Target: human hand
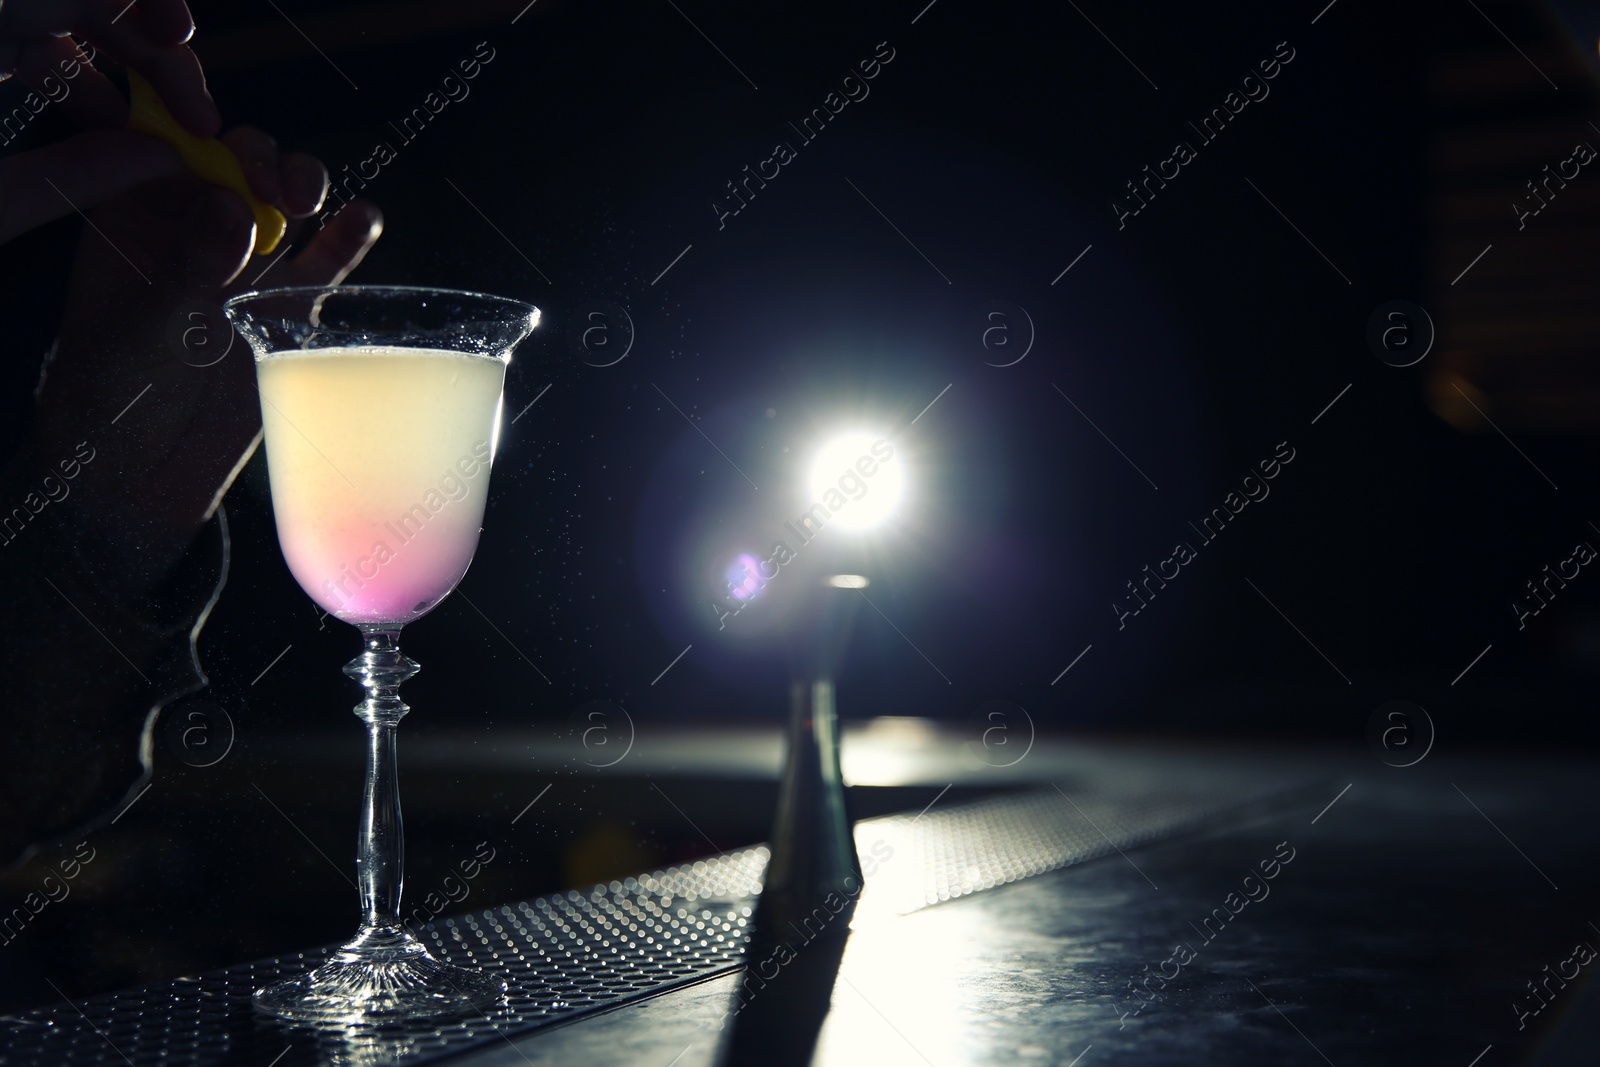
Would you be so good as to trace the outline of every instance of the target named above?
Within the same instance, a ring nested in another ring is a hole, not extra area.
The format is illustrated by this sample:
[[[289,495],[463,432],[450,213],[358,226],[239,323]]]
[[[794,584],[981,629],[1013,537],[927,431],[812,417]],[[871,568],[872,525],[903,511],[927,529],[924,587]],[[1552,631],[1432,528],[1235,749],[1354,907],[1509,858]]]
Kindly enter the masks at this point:
[[[154,178],[180,173],[181,165],[175,152],[149,138],[123,131],[128,115],[128,103],[68,34],[74,34],[149,79],[183,127],[198,136],[212,136],[220,127],[220,116],[207,88],[199,62],[187,44],[195,28],[184,0],[4,0],[0,0],[0,81],[15,76],[54,101],[88,132],[50,146],[0,160],[0,244],[28,229],[77,210],[84,211]]]

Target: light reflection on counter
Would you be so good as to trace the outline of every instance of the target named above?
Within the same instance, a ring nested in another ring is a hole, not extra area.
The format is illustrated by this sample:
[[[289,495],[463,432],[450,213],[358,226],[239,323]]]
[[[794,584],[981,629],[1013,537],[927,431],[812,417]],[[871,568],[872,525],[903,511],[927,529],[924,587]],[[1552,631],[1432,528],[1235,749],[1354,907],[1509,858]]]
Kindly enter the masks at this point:
[[[967,944],[982,937],[977,914],[966,924],[960,909],[949,909],[938,917],[938,936],[934,937],[914,918],[875,917],[858,912],[858,925],[847,946],[829,1013],[819,1037],[817,1063],[897,1064],[924,1061],[950,1067],[968,1061],[961,1048],[967,1039],[971,1011],[962,974]]]

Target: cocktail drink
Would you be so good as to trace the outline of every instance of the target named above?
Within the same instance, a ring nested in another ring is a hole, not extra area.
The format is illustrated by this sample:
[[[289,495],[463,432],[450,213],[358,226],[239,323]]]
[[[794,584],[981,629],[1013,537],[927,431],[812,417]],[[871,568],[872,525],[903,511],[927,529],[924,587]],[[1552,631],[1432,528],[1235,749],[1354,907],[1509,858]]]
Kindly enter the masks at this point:
[[[278,1016],[309,1022],[380,1022],[480,1010],[505,993],[504,983],[484,972],[434,960],[402,924],[403,846],[395,755],[395,727],[409,708],[397,697],[398,686],[419,668],[397,648],[401,627],[433,609],[461,580],[476,550],[500,420],[502,385],[511,350],[536,326],[539,312],[529,304],[480,294],[402,287],[337,287],[268,290],[234,297],[224,306],[255,354],[273,504],[281,549],[298,583],[325,611],[360,628],[365,651],[344,668],[368,693],[354,711],[368,726],[367,774],[356,862],[362,915],[359,933],[315,970],[256,991],[255,1005]]]
[[[300,586],[329,613],[350,623],[406,623],[424,614],[457,584],[473,557],[481,525],[505,367],[499,358],[420,348],[354,347],[275,352],[257,362],[274,510],[282,551]]]

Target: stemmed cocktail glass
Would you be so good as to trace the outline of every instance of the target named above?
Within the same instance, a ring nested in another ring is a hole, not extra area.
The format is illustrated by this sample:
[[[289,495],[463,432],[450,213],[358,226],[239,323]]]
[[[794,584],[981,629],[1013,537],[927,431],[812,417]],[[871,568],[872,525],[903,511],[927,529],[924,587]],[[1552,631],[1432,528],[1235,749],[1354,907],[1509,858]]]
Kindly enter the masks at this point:
[[[536,326],[540,312],[531,305],[489,295],[420,288],[356,286],[265,290],[232,297],[224,307],[255,353],[273,503],[281,549],[298,583],[325,611],[360,628],[365,651],[343,669],[368,692],[354,712],[368,725],[367,771],[357,856],[361,925],[357,935],[314,971],[257,990],[255,1005],[281,1017],[308,1022],[380,1022],[454,1013],[488,1005],[505,993],[504,983],[486,973],[435,960],[403,926],[400,916],[404,853],[396,765],[395,729],[408,708],[396,693],[419,666],[397,649],[401,627],[433,609],[461,580],[476,549],[500,422],[502,386],[511,351]]]

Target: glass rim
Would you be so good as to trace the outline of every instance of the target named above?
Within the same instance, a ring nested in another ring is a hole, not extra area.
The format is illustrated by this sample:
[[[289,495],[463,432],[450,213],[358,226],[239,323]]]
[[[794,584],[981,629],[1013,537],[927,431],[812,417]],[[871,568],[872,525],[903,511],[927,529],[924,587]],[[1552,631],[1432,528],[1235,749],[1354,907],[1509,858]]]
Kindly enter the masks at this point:
[[[232,295],[222,302],[223,309],[228,310],[251,299],[279,296],[346,293],[354,295],[379,295],[388,294],[403,295],[432,294],[442,296],[471,298],[489,304],[520,308],[533,313],[536,320],[542,316],[541,310],[534,304],[513,298],[472,290],[453,289],[431,286],[368,284],[347,285],[337,284],[270,287],[263,289],[252,289]]]

